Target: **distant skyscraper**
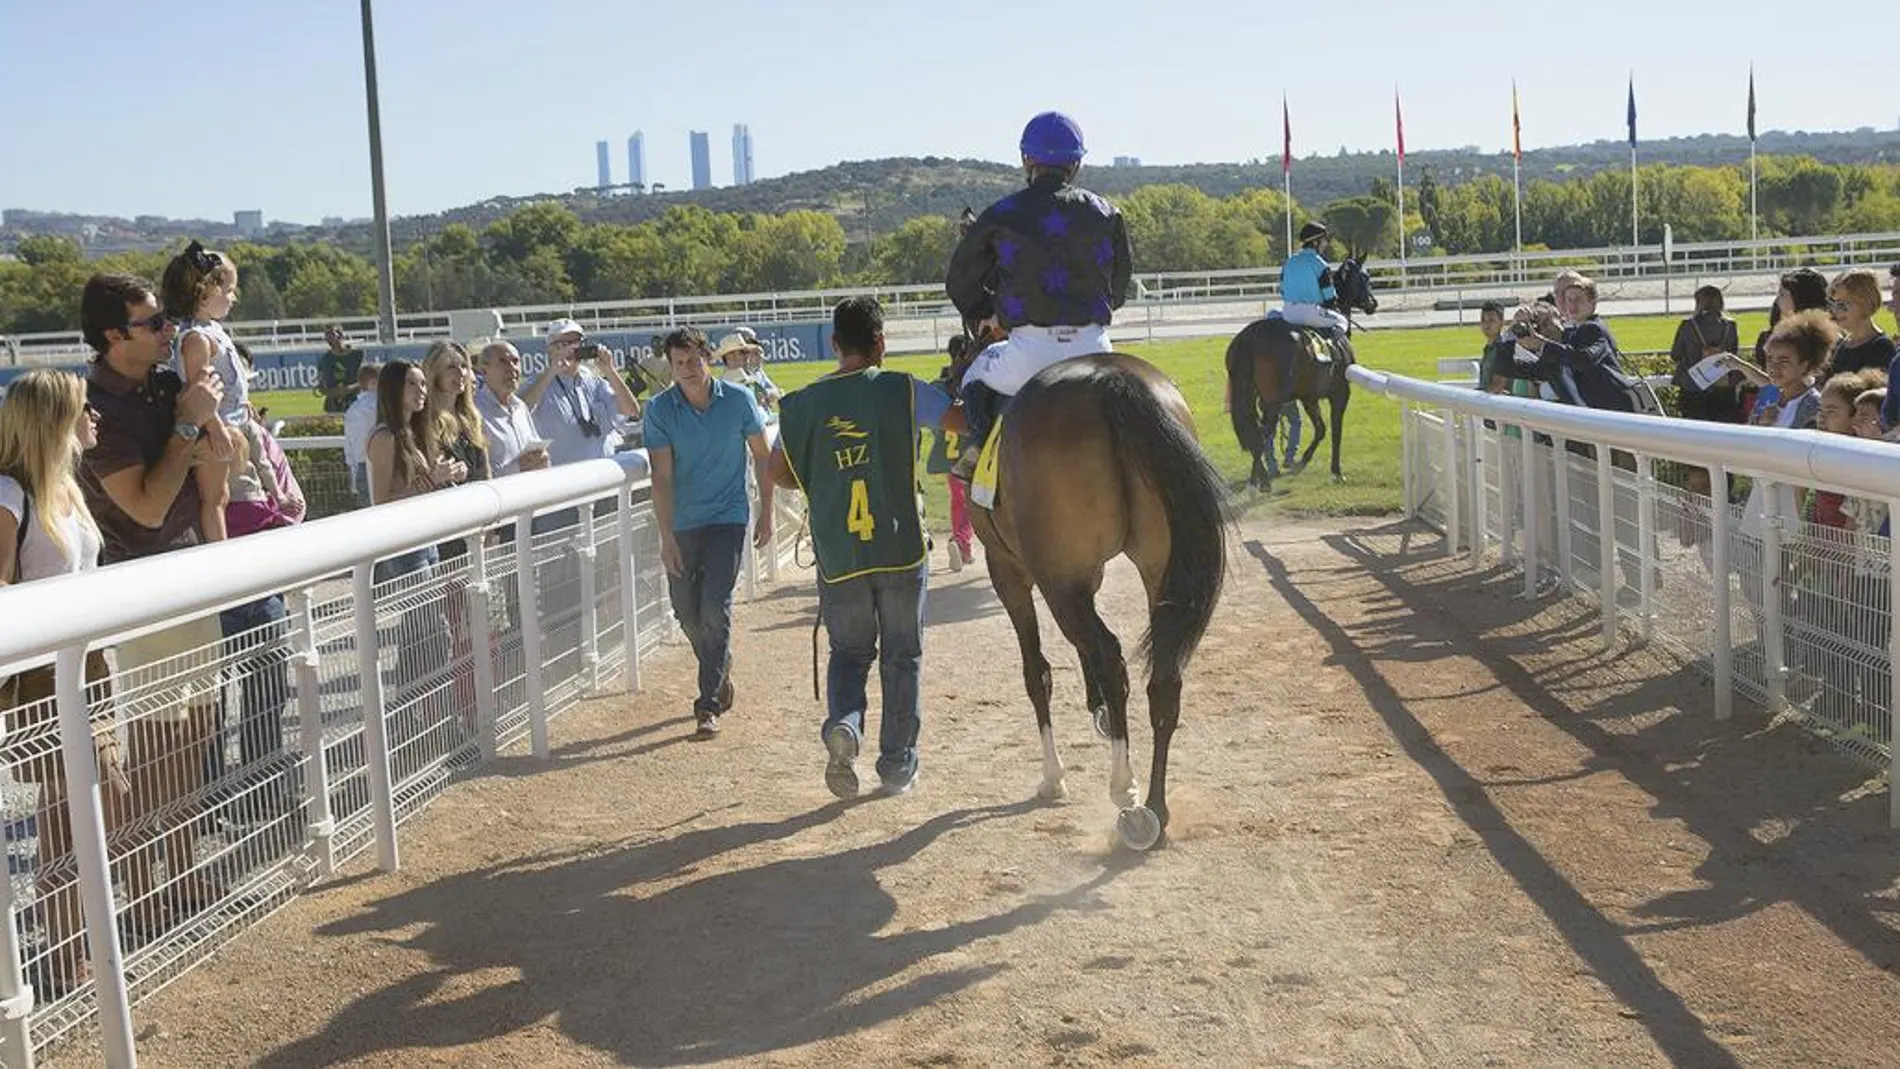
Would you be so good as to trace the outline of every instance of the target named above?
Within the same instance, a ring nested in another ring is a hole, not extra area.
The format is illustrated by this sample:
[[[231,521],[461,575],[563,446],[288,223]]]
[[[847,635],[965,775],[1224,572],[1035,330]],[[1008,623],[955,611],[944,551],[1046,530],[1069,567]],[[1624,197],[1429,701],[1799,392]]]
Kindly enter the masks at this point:
[[[699,131],[689,131],[691,156],[692,188],[696,190],[709,189],[712,185],[709,140],[708,133]]]
[[[732,138],[734,185],[748,185],[754,180],[753,145],[748,124],[734,124]]]
[[[1113,167],[1141,167],[1142,163],[1139,157],[1129,156],[1114,156],[1113,161]]]
[[[255,237],[262,234],[264,230],[263,212],[259,210],[241,210],[234,213],[234,225],[241,235],[248,237]]]
[[[644,162],[644,142],[643,133],[637,131],[629,137],[627,144],[628,158],[628,184],[637,191],[645,185]]]
[[[610,150],[608,141],[602,140],[597,142],[597,161],[598,175],[597,188],[604,189],[612,185],[610,161]]]

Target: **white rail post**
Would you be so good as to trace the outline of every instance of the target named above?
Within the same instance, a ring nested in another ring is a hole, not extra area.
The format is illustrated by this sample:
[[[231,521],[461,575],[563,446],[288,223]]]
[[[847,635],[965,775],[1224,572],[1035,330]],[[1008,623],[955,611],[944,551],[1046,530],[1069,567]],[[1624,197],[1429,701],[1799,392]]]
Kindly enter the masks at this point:
[[[1486,479],[1483,469],[1483,450],[1484,440],[1482,422],[1477,416],[1461,416],[1466,425],[1466,455],[1471,490],[1470,517],[1469,565],[1475,569],[1481,567],[1488,537],[1488,512],[1486,498]]]
[[[1645,454],[1638,454],[1637,462],[1640,593],[1641,608],[1640,631],[1645,643],[1653,640],[1657,615],[1656,594],[1657,567],[1656,524],[1656,483],[1654,469],[1654,458]]]
[[[1556,503],[1556,538],[1560,580],[1561,579],[1566,597],[1575,590],[1570,483],[1570,454],[1565,439],[1553,435],[1551,445]]]
[[[359,683],[364,729],[366,770],[370,783],[372,816],[379,870],[392,873],[399,867],[390,750],[383,681],[381,677],[372,561],[357,563],[354,569],[354,607]]]
[[[1446,557],[1455,558],[1460,547],[1460,531],[1461,493],[1459,475],[1458,415],[1448,409],[1443,411],[1442,422],[1444,445],[1444,471],[1447,485],[1441,488],[1445,495],[1446,522],[1445,535]]]
[[[95,746],[85,692],[86,647],[82,644],[58,650],[55,667],[55,686],[61,756],[68,786],[67,799],[85,924],[106,1064],[113,1069],[129,1069],[136,1065],[136,1052],[123,957],[118,934]]]
[[[516,518],[516,565],[524,654],[525,686],[529,715],[532,752],[536,758],[547,759],[551,754],[543,664],[543,638],[539,614],[533,538],[533,509],[528,509]]]
[[[336,868],[334,841],[335,822],[330,803],[330,788],[327,759],[323,743],[323,719],[320,668],[321,660],[314,620],[314,592],[309,586],[292,591],[289,599],[292,625],[293,663],[296,676],[297,704],[301,746],[305,756],[304,791],[312,850],[321,875],[326,879],[334,876]]]
[[[1600,441],[1596,445],[1597,517],[1599,552],[1599,595],[1601,600],[1602,638],[1606,647],[1613,646],[1616,639],[1618,616],[1616,564],[1616,543],[1613,470],[1610,446]]]
[[[637,693],[640,683],[640,641],[638,586],[639,570],[635,544],[633,512],[633,488],[624,482],[617,495],[618,555],[622,570],[621,607],[626,654],[625,663],[627,693]]]
[[[32,1069],[34,1062],[30,1020],[37,993],[27,984],[22,963],[23,941],[20,934],[18,910],[14,900],[13,883],[10,878],[0,878],[0,1064],[9,1069]]]
[[[758,564],[757,555],[753,545],[752,532],[756,526],[760,505],[758,488],[752,473],[752,467],[748,458],[747,471],[747,522],[742,544],[742,568],[745,586],[745,598],[747,602],[756,601],[758,596]]]
[[[1729,531],[1730,520],[1727,496],[1728,470],[1724,464],[1711,468],[1711,566],[1714,589],[1712,649],[1715,679],[1715,715],[1718,720],[1730,719],[1733,709],[1733,653]]]
[[[1518,526],[1517,519],[1518,496],[1527,472],[1519,472],[1516,480],[1511,477],[1518,467],[1522,457],[1521,450],[1513,450],[1506,425],[1499,423],[1494,437],[1497,460],[1499,505],[1499,526],[1502,563],[1507,567],[1519,564],[1517,541]]]
[[[1537,462],[1534,435],[1530,428],[1519,425],[1519,450],[1522,473],[1523,524],[1524,540],[1523,565],[1525,576],[1524,596],[1532,599],[1537,595],[1541,566],[1538,530],[1542,519],[1535,514],[1540,503],[1537,497]]]
[[[593,501],[582,502],[579,508],[580,521],[572,538],[571,547],[576,560],[580,582],[579,655],[581,663],[583,692],[591,694],[599,688],[598,609],[598,577],[596,570],[597,554],[595,548]]]
[[[1758,579],[1763,617],[1761,633],[1769,708],[1777,711],[1785,705],[1787,666],[1785,662],[1786,623],[1782,611],[1782,529],[1784,518],[1778,507],[1780,487],[1770,480],[1759,480],[1757,484],[1766,513],[1762,527],[1762,544]]]
[[[482,761],[494,761],[499,749],[499,732],[491,615],[493,600],[493,588],[489,581],[487,540],[488,530],[484,529],[467,536],[469,567],[472,581],[466,589],[468,632],[470,637],[475,729]]]
[[[1900,694],[1900,688],[1893,685],[1900,682],[1900,628],[1892,627],[1893,623],[1900,620],[1900,582],[1894,581],[1900,578],[1900,538],[1889,538],[1889,626],[1890,694]],[[1891,699],[1889,703],[1890,731],[1890,772],[1889,785],[1890,827],[1900,828],[1900,789],[1894,785],[1900,784],[1900,748],[1892,745],[1900,734],[1895,732]],[[1900,516],[1900,497],[1887,501],[1889,517]]]
[[[1403,514],[1407,520],[1416,519],[1413,460],[1416,443],[1412,404],[1408,399],[1400,402],[1401,424],[1402,486]]]

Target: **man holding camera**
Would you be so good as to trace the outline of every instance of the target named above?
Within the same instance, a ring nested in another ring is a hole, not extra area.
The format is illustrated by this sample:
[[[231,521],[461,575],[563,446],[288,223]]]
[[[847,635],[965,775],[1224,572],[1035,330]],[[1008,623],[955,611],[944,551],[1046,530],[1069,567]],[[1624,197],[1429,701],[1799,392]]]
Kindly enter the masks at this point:
[[[538,428],[549,440],[549,459],[554,466],[613,456],[618,439],[615,418],[638,419],[641,411],[637,398],[614,367],[610,353],[601,346],[584,344],[585,331],[575,320],[562,318],[549,325],[547,336],[548,368],[522,394]]]

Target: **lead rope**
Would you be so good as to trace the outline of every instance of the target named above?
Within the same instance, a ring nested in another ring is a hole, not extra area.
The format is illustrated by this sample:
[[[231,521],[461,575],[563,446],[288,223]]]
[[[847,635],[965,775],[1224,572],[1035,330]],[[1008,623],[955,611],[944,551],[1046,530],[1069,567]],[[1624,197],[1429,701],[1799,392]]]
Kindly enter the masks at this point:
[[[820,673],[819,664],[820,660],[819,641],[820,632],[822,627],[822,608],[814,616],[812,634],[812,688],[813,698],[816,703],[822,701],[822,696],[820,690]]]

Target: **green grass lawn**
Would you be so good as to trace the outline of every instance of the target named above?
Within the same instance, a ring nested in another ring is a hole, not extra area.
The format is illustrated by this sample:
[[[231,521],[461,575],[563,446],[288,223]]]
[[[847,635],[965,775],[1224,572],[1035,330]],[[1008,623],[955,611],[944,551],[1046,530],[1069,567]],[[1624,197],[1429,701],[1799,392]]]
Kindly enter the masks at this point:
[[[1377,515],[1399,511],[1403,502],[1398,404],[1363,390],[1356,390],[1347,414],[1342,461],[1345,483],[1334,485],[1328,471],[1328,446],[1323,446],[1305,473],[1276,481],[1275,495],[1264,507],[1298,514]],[[1224,376],[1222,361],[1228,337],[1130,344],[1125,351],[1154,363],[1180,386],[1194,412],[1203,441],[1217,467],[1236,484],[1249,469],[1223,414]],[[1439,358],[1476,356],[1482,339],[1475,326],[1374,331],[1355,336],[1360,363],[1378,370],[1433,380]],[[1672,341],[1679,317],[1618,318],[1611,324],[1621,347],[1628,351],[1666,349]],[[320,399],[309,391],[260,394],[258,402],[277,417],[319,414]],[[807,384],[831,368],[824,362],[775,365],[770,371],[775,382],[787,391]],[[888,366],[933,380],[947,359],[939,354],[892,357]],[[934,529],[947,527],[948,499],[943,477],[925,479],[928,509]],[[1740,337],[1746,346],[1766,324],[1765,313],[1739,316]]]

